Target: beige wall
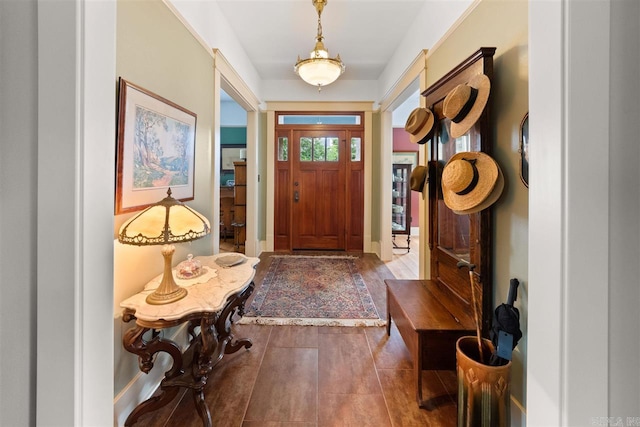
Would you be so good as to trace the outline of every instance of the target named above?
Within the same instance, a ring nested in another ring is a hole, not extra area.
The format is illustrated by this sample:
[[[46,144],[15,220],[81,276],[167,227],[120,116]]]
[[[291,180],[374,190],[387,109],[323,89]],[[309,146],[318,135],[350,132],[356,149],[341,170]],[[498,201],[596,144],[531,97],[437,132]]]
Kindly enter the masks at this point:
[[[258,184],[258,216],[257,214],[258,224],[257,236],[258,240],[263,242],[266,241],[267,228],[266,221],[267,214],[266,216],[267,172],[267,116],[266,112],[262,112],[259,114],[258,147],[258,163],[260,180]]]
[[[381,201],[381,189],[388,188],[384,185],[382,185],[381,174],[376,172],[381,170],[381,136],[380,132],[373,132],[372,137],[372,154],[371,158],[372,160],[371,169],[373,170],[371,186],[372,190],[371,199],[371,242],[379,242],[381,239],[380,229],[381,231],[381,215],[380,211]],[[374,112],[372,115],[372,125],[373,129],[381,129],[381,112]]]
[[[494,307],[506,301],[510,278],[517,278],[521,283],[516,304],[521,313],[521,328],[524,334],[514,353],[511,390],[515,401],[524,407],[526,399],[526,361],[527,345],[526,341],[528,269],[528,190],[520,180],[519,157],[519,126],[528,109],[528,3],[523,0],[502,1],[484,0],[476,5],[466,17],[441,43],[429,52],[427,63],[427,86],[431,85],[480,47],[496,47],[494,58],[494,77],[492,83],[492,120],[494,124],[494,157],[501,167],[505,176],[505,189],[500,199],[494,206],[494,250],[493,255]]]
[[[119,0],[117,4],[117,26],[116,69],[117,75],[165,98],[197,114],[196,134],[195,199],[186,203],[211,219],[213,204],[212,199],[213,176],[212,172],[213,80],[213,57],[187,30],[161,0],[138,1],[130,0]],[[163,260],[158,247],[140,247],[121,245],[115,241],[114,256],[114,353],[115,367],[114,394],[118,394],[138,372],[137,357],[126,352],[122,347],[122,335],[132,325],[121,322],[119,303],[127,297],[140,291],[146,282],[161,273]],[[174,265],[191,252],[201,255],[212,253],[211,235],[192,243],[177,245],[174,257]],[[120,215],[115,218],[114,240],[120,225],[131,215]]]

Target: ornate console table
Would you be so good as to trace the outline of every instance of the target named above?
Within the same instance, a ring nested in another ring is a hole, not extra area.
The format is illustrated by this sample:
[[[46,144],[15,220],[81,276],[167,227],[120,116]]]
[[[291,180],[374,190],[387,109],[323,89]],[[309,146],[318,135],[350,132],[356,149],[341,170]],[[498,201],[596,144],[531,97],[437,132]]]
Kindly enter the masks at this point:
[[[225,269],[216,263],[216,259],[231,256],[227,253],[206,257],[196,257],[207,270],[203,276],[186,282],[175,280],[189,291],[187,296],[176,302],[164,305],[151,305],[146,303],[145,298],[156,285],[154,281],[149,282],[145,290],[123,301],[120,305],[124,309],[123,318],[125,322],[135,320],[136,326],[127,331],[123,339],[123,345],[126,350],[138,356],[140,370],[148,374],[153,367],[155,353],[164,352],[171,356],[173,364],[160,384],[161,392],[138,405],[127,418],[125,425],[130,427],[144,414],[156,410],[170,402],[182,387],[190,389],[200,417],[206,427],[212,427],[211,415],[204,399],[204,390],[209,375],[225,354],[231,354],[243,347],[250,348],[252,344],[251,339],[235,339],[231,331],[232,317],[236,315],[243,316],[245,302],[254,290],[253,280],[259,259],[236,254],[243,257],[243,262]],[[183,352],[175,342],[160,336],[159,330],[177,326],[187,322],[190,339],[188,348]],[[151,337],[147,340],[143,335],[151,330]]]

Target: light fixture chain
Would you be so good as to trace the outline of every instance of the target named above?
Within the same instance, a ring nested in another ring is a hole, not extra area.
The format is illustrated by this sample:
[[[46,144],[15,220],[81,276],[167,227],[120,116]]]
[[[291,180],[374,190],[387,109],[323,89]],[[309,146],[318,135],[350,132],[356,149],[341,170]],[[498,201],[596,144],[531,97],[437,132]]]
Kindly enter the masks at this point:
[[[322,33],[321,14],[321,12],[319,9],[318,12],[318,19],[317,38],[315,38],[319,41],[322,41],[323,38]]]

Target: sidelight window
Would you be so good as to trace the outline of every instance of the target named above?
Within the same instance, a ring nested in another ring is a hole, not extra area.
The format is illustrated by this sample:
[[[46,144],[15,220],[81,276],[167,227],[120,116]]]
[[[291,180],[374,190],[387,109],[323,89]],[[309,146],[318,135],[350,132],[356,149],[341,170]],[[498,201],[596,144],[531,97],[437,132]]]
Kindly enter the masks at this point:
[[[288,138],[286,137],[279,137],[278,140],[278,161],[287,161],[288,159]]]
[[[353,137],[352,139],[351,137],[351,146],[350,144],[351,152],[351,161],[361,161],[361,138],[357,137]]]

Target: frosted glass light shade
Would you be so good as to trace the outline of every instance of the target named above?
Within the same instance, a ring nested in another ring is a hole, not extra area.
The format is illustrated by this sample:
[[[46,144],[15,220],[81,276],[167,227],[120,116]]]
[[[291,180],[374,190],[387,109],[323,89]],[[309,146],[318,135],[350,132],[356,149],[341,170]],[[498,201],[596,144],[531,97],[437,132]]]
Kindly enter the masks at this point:
[[[340,75],[344,72],[344,66],[339,59],[339,57],[335,59],[324,57],[312,57],[312,58],[299,61],[296,65],[295,68],[296,73],[307,83],[315,86],[324,86],[332,83],[337,80]]]

